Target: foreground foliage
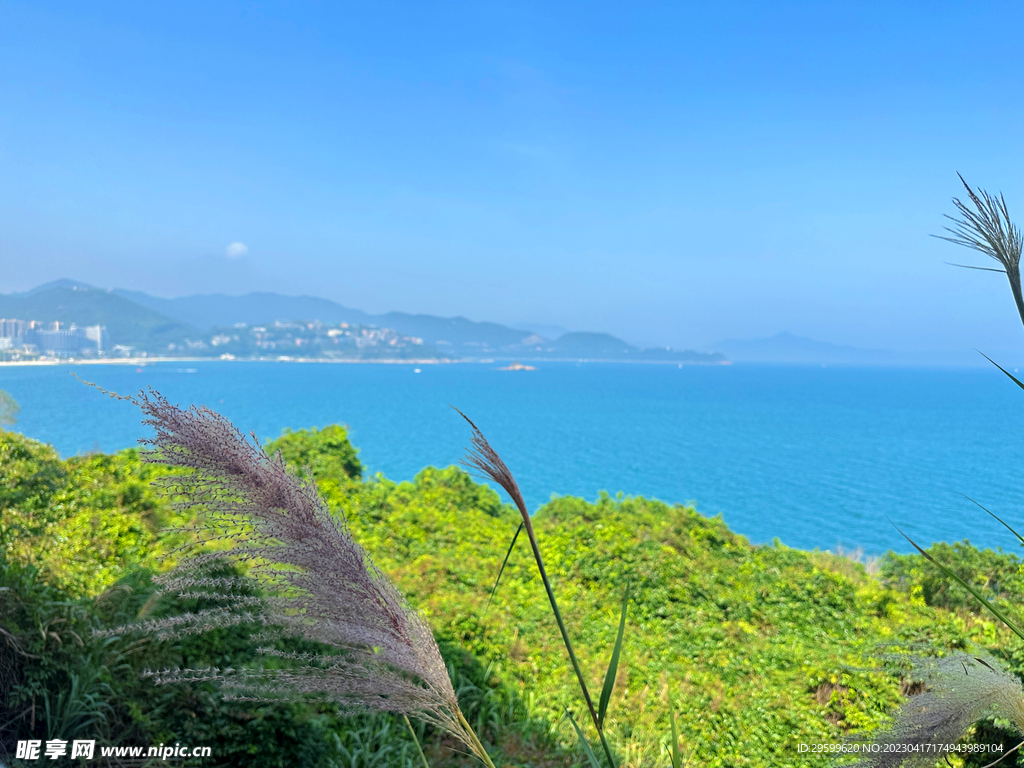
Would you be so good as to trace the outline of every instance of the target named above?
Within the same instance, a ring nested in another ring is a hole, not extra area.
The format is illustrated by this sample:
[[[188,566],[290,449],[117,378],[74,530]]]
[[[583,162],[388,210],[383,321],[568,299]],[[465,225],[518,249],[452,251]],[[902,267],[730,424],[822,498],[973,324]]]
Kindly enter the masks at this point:
[[[921,556],[888,556],[878,578],[850,559],[773,544],[759,547],[691,508],[652,500],[603,496],[593,503],[570,497],[554,499],[535,515],[534,526],[585,675],[598,689],[616,638],[624,583],[631,583],[628,626],[605,728],[623,766],[670,765],[673,704],[683,764],[709,766],[825,766],[828,755],[798,752],[799,745],[830,742],[883,725],[911,683],[879,662],[880,645],[912,646],[934,655],[978,644],[1018,670],[1024,663],[1024,649],[1002,628],[985,617],[940,573],[922,568]],[[257,753],[265,765],[422,766],[405,722],[388,716],[341,718],[322,702],[256,706],[223,702],[214,688],[155,687],[139,673],[146,668],[246,665],[256,656],[243,626],[196,637],[164,641],[98,636],[94,630],[195,609],[194,602],[165,598],[153,602],[150,573],[167,567],[179,539],[159,531],[175,518],[148,486],[158,469],[141,463],[135,451],[60,460],[51,449],[14,433],[0,433],[0,524],[4,545],[0,569],[0,761],[14,739],[89,732],[104,742],[218,744],[212,765],[245,765]],[[423,470],[412,482],[396,483],[379,476],[367,480],[342,427],[286,434],[269,447],[307,467],[335,512],[346,512],[353,535],[428,620],[441,647],[463,710],[500,765],[579,765],[576,734],[563,712],[580,715],[578,693],[527,546],[517,543],[490,607],[487,599],[520,517],[492,491],[457,468]],[[1020,592],[1017,558],[958,544],[931,549],[1000,601]],[[441,732],[414,723],[431,766],[470,764]],[[996,721],[982,726],[980,736],[1012,741]]]

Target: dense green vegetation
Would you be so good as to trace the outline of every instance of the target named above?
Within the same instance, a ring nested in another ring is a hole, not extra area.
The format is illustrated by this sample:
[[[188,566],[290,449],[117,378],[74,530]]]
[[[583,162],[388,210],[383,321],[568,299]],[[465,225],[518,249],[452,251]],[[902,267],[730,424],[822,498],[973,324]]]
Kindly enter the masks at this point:
[[[878,655],[900,645],[936,653],[977,643],[1019,670],[1024,662],[1024,648],[1005,628],[978,612],[968,594],[917,556],[886,556],[876,576],[851,559],[773,545],[755,547],[717,520],[680,505],[603,495],[594,503],[571,497],[554,499],[534,516],[537,534],[584,672],[598,692],[614,642],[624,586],[632,587],[625,642],[606,727],[623,766],[669,765],[670,709],[674,702],[684,760],[700,766],[825,766],[828,756],[798,753],[798,745],[836,741],[884,722],[910,682],[883,668]],[[170,567],[181,535],[162,532],[184,521],[157,496],[149,483],[164,470],[142,463],[135,450],[60,459],[51,448],[8,431],[0,439],[0,761],[18,738],[85,735],[106,744],[220,744],[205,765],[259,765],[422,766],[405,721],[384,716],[341,717],[325,702],[251,705],[224,702],[214,687],[154,686],[140,674],[147,668],[245,665],[255,656],[246,626],[176,640],[96,635],[138,617],[157,618],[196,607],[170,595],[153,600],[152,574]],[[269,447],[312,474],[334,510],[345,513],[356,537],[429,620],[451,670],[466,714],[490,746],[497,765],[574,766],[582,760],[565,708],[579,717],[583,707],[529,551],[520,539],[489,607],[488,596],[519,519],[495,492],[456,468],[423,470],[411,483],[367,478],[343,427],[287,433]],[[933,546],[931,553],[1013,611],[1011,596],[1021,594],[1020,560],[1009,554],[977,550],[965,543]],[[431,766],[470,765],[440,734],[414,723]],[[985,738],[1010,738],[996,723],[982,726]]]

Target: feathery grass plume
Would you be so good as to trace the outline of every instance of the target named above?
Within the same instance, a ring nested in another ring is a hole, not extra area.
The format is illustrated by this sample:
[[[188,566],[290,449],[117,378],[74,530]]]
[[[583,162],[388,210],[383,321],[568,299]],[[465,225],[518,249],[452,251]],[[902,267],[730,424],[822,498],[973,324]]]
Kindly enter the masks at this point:
[[[914,678],[926,686],[925,692],[911,697],[898,711],[896,721],[892,727],[875,735],[872,742],[878,749],[867,760],[854,764],[861,768],[910,768],[932,766],[944,755],[943,745],[956,744],[970,726],[989,715],[1008,719],[1018,731],[1024,732],[1024,697],[1020,680],[1006,671],[991,657],[958,653],[940,659],[915,659],[914,664]]]
[[[570,639],[547,573],[529,513],[519,487],[508,467],[488,442],[479,429],[464,413],[453,407],[472,428],[471,446],[463,463],[480,472],[482,476],[493,481],[507,492],[515,504],[522,517],[522,527],[526,531],[542,581],[572,667],[610,767],[616,768],[616,763],[604,731],[604,709],[608,706],[605,700],[600,713],[595,707]],[[579,734],[581,741],[589,752],[589,746],[571,715],[567,712]],[[621,631],[613,657],[613,664],[617,666],[621,639]],[[629,590],[623,602],[623,625]]]
[[[960,175],[961,181],[966,189],[974,209],[954,197],[952,201],[962,217],[946,216],[955,226],[945,228],[952,236],[936,236],[944,240],[976,250],[993,258],[1001,264],[1005,272],[1021,319],[1024,324],[1024,295],[1021,288],[1020,263],[1024,241],[1021,232],[1010,220],[1005,200],[1001,194],[997,197],[981,189],[975,192]],[[978,269],[988,268],[972,267]]]
[[[311,479],[299,479],[279,455],[268,456],[254,436],[248,441],[225,417],[204,407],[178,408],[153,390],[130,399],[146,414],[145,423],[155,428],[155,437],[143,441],[145,460],[185,470],[158,480],[164,492],[179,498],[178,507],[199,512],[193,528],[199,546],[216,540],[229,545],[227,549],[190,552],[181,565],[164,580],[163,590],[189,598],[217,599],[224,607],[201,609],[187,616],[138,623],[134,628],[150,634],[171,636],[251,621],[328,646],[331,652],[296,654],[263,647],[260,652],[290,661],[290,668],[242,670],[194,669],[150,673],[160,683],[216,680],[230,698],[245,700],[286,699],[300,693],[324,693],[346,711],[386,711],[418,717],[452,735],[488,766],[494,767],[486,751],[461,711],[448,672],[429,627],[353,538],[343,517],[331,514]],[[208,577],[205,567],[223,561],[242,565],[267,596],[254,599],[251,589],[243,589],[242,579]]]

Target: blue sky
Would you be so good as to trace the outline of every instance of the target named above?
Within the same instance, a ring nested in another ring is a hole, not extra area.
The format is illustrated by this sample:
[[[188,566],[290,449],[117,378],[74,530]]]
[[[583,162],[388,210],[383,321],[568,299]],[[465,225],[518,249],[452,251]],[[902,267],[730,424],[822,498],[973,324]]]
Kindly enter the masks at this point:
[[[988,263],[928,235],[940,232],[961,172],[971,183],[1002,192],[1024,222],[1024,80],[1018,36],[1024,14],[1020,3],[466,3],[279,4],[15,3],[0,1],[0,290],[23,290],[59,276],[164,295],[262,290],[318,295],[372,312],[395,310],[611,332],[638,344],[706,348],[720,338],[765,336],[784,330],[832,342],[910,351],[1010,350],[1024,340],[1002,276],[955,269],[942,262]]]

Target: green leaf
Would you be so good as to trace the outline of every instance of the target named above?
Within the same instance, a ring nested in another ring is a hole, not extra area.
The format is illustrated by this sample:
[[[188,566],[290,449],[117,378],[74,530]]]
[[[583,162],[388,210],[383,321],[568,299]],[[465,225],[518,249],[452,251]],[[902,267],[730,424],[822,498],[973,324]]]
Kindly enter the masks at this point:
[[[678,732],[676,720],[674,701],[671,693],[671,689],[669,689],[670,718],[672,743],[672,768],[680,768],[681,764],[681,758],[678,745]]]
[[[598,721],[602,728],[616,679],[621,649],[624,636],[630,587],[627,582],[623,596],[620,620],[617,638],[613,650],[605,678],[603,687],[599,702],[598,715]]]
[[[518,537],[524,526],[524,523],[520,522],[511,542],[494,584],[490,593],[485,611],[488,609],[498,586],[501,577],[512,552]]]
[[[993,360],[983,353],[979,352],[979,353],[1000,370],[1013,381],[1022,389],[1024,389],[1024,382],[1022,382],[997,363]]]
[[[595,754],[586,739],[579,726],[567,708],[565,712],[577,733],[579,740],[583,747],[592,768],[602,768]]]
[[[1024,546],[1024,538],[1004,521],[979,503],[973,499],[965,495],[964,496],[965,498],[973,503],[991,516],[999,522],[1018,538],[1018,539]]]
[[[936,560],[898,528],[894,525],[899,533],[923,556],[947,575],[956,581],[975,597],[985,607],[998,618],[1012,631],[1024,640],[1024,632],[991,603],[977,590],[948,568]]]

